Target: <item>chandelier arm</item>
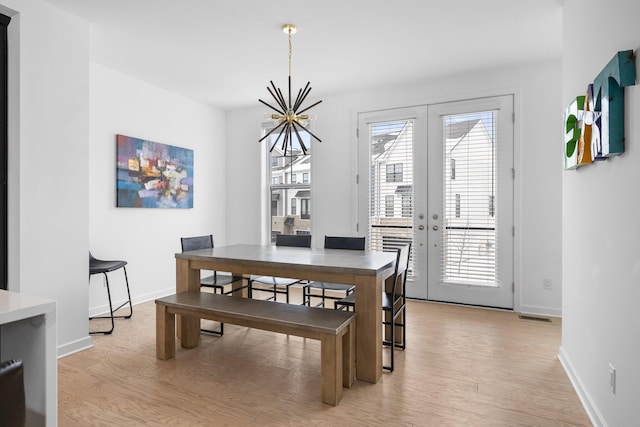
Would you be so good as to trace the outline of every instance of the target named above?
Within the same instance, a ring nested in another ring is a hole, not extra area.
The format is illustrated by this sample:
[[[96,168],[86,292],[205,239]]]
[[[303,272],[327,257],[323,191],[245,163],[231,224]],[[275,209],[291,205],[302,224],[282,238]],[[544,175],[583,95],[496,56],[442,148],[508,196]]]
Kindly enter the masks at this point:
[[[285,111],[288,111],[288,108],[286,103],[284,97],[280,88],[278,88],[278,94],[280,98],[282,103],[285,107]]]
[[[305,112],[314,107],[322,102],[322,100],[320,100],[315,103],[311,105],[303,110],[297,113],[299,115]]]
[[[303,93],[301,98],[297,105],[297,108],[295,109],[299,108],[306,99],[309,94],[310,93],[312,88],[307,84],[306,89]],[[308,83],[310,83],[309,81]]]
[[[259,98],[259,102],[260,102],[277,112],[281,114],[282,115],[286,114],[285,113],[274,107],[268,103],[260,99]]]
[[[290,126],[285,126],[284,131],[285,129],[284,136],[284,141],[282,147],[283,152],[284,150],[283,156],[286,157],[287,151],[287,147],[289,142],[290,130]]]
[[[303,129],[319,142],[322,142],[322,140],[312,133],[308,128],[301,124],[299,122],[298,125],[299,126]]]
[[[285,122],[282,122],[272,129],[261,138],[257,141],[260,142],[261,142],[269,136],[275,131],[279,128],[284,125]]]
[[[285,102],[281,97],[281,95],[277,96],[279,91],[276,87],[272,80],[271,84],[273,88],[273,91],[271,91],[268,86],[267,88],[269,92],[279,105],[286,113],[287,109]]]
[[[307,155],[307,149],[300,135],[295,122],[292,122],[293,128],[297,137],[299,143],[303,152],[303,154]]]
[[[300,88],[295,101],[292,110],[295,111],[298,105],[298,102],[302,93],[302,88]]]
[[[300,91],[297,98],[292,111],[296,111],[299,107],[306,97],[308,93],[307,90],[311,90],[309,88],[310,82],[307,82],[306,86],[302,89]]]
[[[274,81],[270,81],[271,85],[275,94],[278,95],[277,100],[278,98],[278,103],[280,104],[284,111],[287,111],[287,107],[281,92],[279,88],[277,88],[273,82]],[[276,97],[275,95],[273,96]]]
[[[281,130],[278,136],[273,144],[270,149],[270,152],[272,152],[276,145],[279,141],[282,135],[282,134],[286,128],[286,126],[284,126]]]

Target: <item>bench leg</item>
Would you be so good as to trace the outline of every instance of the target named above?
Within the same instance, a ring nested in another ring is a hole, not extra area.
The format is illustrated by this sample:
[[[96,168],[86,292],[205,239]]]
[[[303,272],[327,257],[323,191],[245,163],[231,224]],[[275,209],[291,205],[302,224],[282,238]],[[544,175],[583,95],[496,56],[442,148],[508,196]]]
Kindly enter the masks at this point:
[[[351,322],[345,333],[342,335],[342,385],[349,388],[353,385],[355,374],[355,322]]]
[[[342,337],[335,335],[321,334],[321,352],[322,402],[331,405],[336,406],[342,398],[342,368],[343,364],[342,359]]]
[[[175,357],[175,315],[168,312],[168,307],[161,304],[156,304],[156,356],[158,359],[165,360]]]

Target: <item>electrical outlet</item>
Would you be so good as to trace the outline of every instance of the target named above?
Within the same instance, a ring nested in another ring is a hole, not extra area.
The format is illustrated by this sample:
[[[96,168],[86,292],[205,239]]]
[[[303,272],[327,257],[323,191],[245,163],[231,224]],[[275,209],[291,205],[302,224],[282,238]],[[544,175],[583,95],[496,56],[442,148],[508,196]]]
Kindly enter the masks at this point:
[[[609,372],[609,383],[610,389],[613,394],[615,394],[616,382],[616,371],[614,367],[610,362],[608,366]]]
[[[543,281],[543,288],[547,290],[551,290],[552,288],[552,280],[548,278],[545,278]]]

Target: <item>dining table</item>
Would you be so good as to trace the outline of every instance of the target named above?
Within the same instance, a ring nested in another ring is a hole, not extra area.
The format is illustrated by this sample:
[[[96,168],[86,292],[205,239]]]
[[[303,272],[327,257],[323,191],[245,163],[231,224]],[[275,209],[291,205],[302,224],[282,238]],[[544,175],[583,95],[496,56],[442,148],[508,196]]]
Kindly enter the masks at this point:
[[[347,284],[355,286],[356,336],[356,379],[377,384],[382,374],[382,295],[385,281],[393,275],[396,257],[395,252],[368,251],[354,251],[335,249],[288,247],[270,245],[238,244],[178,253],[175,254],[176,264],[176,293],[200,290],[200,270],[230,272],[233,276],[243,277],[243,281],[249,280],[253,275],[284,277],[305,280]],[[188,318],[182,328],[181,345],[185,348],[191,348],[198,345],[200,331],[198,319]],[[238,292],[238,297],[247,296],[245,288],[244,293]],[[237,288],[241,287],[240,281],[233,284]]]

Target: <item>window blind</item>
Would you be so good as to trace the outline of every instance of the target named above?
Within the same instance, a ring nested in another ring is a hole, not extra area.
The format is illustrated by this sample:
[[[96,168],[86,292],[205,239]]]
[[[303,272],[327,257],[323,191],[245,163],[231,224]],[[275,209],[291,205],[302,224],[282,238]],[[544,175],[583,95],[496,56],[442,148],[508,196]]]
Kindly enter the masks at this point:
[[[499,202],[497,198],[496,151],[496,127],[497,111],[487,111],[443,116],[444,155],[443,164],[444,229],[442,235],[442,257],[441,262],[442,282],[484,286],[494,286],[498,283],[497,266],[496,212],[499,208]]]
[[[393,251],[413,241],[414,237],[413,222],[413,136],[414,120],[400,120],[399,121],[377,122],[369,125],[369,134],[371,161],[370,160],[369,221],[368,243],[371,250],[386,251]],[[413,270],[413,258],[409,267],[410,275]]]

